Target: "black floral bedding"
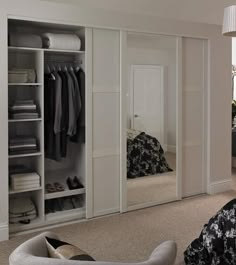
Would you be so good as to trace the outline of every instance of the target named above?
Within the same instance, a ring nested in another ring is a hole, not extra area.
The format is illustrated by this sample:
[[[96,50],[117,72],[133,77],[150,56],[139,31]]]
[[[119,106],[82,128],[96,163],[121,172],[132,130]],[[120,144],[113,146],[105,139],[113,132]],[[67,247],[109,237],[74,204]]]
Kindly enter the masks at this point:
[[[207,224],[205,224],[203,229],[199,237],[197,238],[189,245],[184,253],[185,265],[232,265],[236,264],[236,199],[233,199],[224,206],[216,215],[211,218]]]
[[[167,162],[165,158],[163,149],[161,145],[157,139],[143,132],[142,132],[133,138],[128,136],[127,140],[127,178],[133,178],[153,175],[166,172],[172,171]]]

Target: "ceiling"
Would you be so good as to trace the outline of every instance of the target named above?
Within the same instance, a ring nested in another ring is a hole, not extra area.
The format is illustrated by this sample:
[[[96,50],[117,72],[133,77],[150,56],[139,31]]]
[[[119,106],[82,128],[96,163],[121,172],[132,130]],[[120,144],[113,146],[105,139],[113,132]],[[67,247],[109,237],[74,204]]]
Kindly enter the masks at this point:
[[[76,5],[87,8],[96,8],[123,12],[128,13],[144,14],[166,18],[188,21],[222,25],[223,11],[224,7],[231,5],[236,4],[236,0],[40,0],[43,1],[56,2],[61,3],[65,3],[69,4]]]

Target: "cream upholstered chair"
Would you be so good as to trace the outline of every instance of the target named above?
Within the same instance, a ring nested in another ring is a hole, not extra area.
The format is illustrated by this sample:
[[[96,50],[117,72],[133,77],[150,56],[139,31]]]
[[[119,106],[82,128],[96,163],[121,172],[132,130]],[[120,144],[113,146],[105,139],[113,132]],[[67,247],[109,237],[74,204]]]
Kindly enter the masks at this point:
[[[148,260],[138,263],[123,263],[113,262],[91,261],[82,261],[68,260],[49,258],[47,248],[45,241],[45,236],[58,239],[58,237],[54,234],[49,232],[45,232],[25,242],[13,251],[9,258],[9,264],[12,265],[173,265],[175,261],[177,249],[176,243],[172,241],[167,241],[159,245],[152,253]]]

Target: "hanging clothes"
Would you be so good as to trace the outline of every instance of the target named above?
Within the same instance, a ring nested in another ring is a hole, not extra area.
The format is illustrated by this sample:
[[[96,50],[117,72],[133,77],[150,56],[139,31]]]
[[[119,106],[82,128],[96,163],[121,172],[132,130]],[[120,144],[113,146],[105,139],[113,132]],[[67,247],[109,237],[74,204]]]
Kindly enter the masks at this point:
[[[78,81],[80,94],[81,100],[81,110],[79,116],[77,120],[77,130],[75,134],[71,139],[72,142],[85,142],[85,75],[84,71],[80,68],[75,74]]]
[[[61,136],[60,131],[56,133],[55,133],[54,129],[55,117],[57,117],[56,110],[59,108],[56,108],[56,90],[59,89],[61,84],[58,76],[51,73],[52,74],[45,74],[44,79],[44,117],[45,115],[44,122],[44,131],[45,153],[45,157],[51,159],[58,161],[62,160],[61,159],[61,152],[60,148]]]
[[[81,120],[85,126],[85,119],[81,117],[82,111],[85,116],[85,79],[84,72],[81,70],[75,72],[72,67],[70,70],[65,69],[65,71],[60,70],[58,71],[55,70],[50,73],[45,74],[44,78],[45,82],[44,104],[45,122],[45,157],[58,161],[67,156],[67,145],[69,139],[73,142],[79,142],[79,135],[81,135],[80,129],[82,129]]]
[[[62,103],[62,107],[61,126],[61,138],[60,145],[61,155],[62,157],[66,157],[67,151],[67,133],[69,121],[69,103],[68,98],[67,79],[66,74],[62,71],[58,71],[58,73],[60,76],[62,80],[62,89],[61,93]]]

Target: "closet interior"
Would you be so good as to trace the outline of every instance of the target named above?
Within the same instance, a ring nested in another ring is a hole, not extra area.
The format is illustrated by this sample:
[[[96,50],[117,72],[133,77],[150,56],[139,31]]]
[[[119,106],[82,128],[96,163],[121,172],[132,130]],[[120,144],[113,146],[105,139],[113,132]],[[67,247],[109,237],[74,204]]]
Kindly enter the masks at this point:
[[[11,232],[17,232],[41,226],[85,217],[86,182],[85,157],[86,153],[85,124],[85,62],[86,58],[85,43],[85,28],[65,25],[8,19],[8,91],[9,113],[9,220]]]

